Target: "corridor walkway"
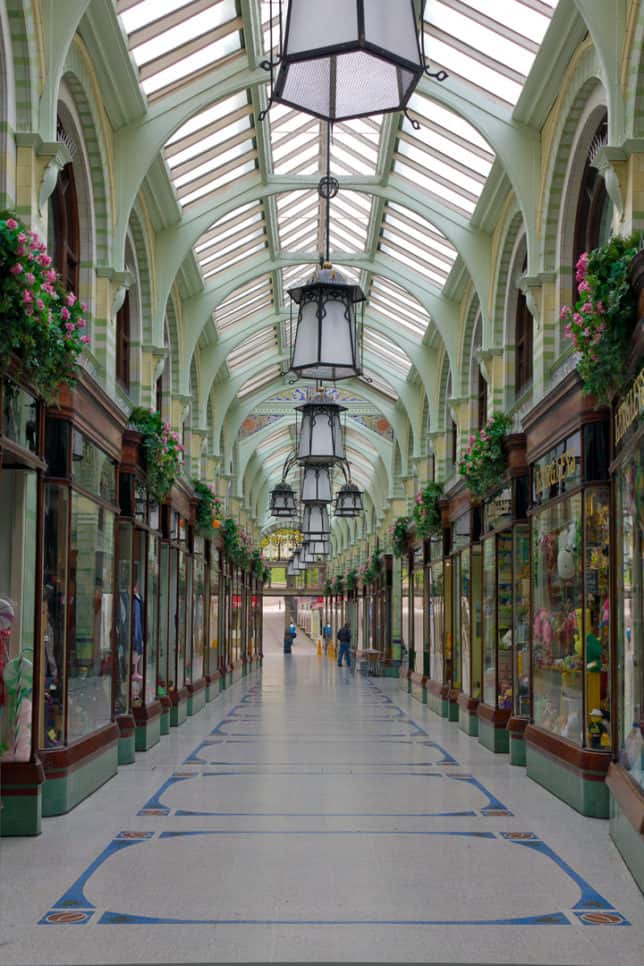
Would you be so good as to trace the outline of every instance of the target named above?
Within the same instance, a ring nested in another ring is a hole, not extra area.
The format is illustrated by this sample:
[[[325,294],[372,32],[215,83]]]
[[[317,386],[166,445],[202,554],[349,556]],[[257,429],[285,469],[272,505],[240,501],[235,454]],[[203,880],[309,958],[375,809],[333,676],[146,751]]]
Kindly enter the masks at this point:
[[[408,697],[396,681],[368,680],[315,655],[310,643],[299,636],[293,656],[280,654],[283,612],[267,617],[265,670],[235,685],[68,815],[46,821],[41,838],[0,842],[0,961],[6,966],[29,963],[177,963],[313,961],[596,964],[640,965],[644,935],[644,901],[609,838],[607,823],[582,818],[509,765]]]

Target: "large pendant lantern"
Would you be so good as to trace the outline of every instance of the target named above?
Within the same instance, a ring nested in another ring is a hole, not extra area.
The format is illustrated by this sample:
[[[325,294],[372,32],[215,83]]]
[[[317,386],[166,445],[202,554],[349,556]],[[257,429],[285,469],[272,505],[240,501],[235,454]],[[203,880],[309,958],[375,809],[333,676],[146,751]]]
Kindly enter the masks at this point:
[[[419,42],[413,0],[327,0],[322,4],[304,0],[290,0],[279,70],[272,95],[273,99],[320,118],[335,122],[368,115],[404,110],[425,68]]]
[[[293,489],[286,481],[282,480],[271,492],[270,497],[270,512],[274,517],[283,518],[290,518],[294,516],[297,508]]]
[[[339,517],[347,518],[359,516],[363,511],[363,504],[362,493],[355,484],[347,483],[337,493],[334,514]]]
[[[322,556],[328,556],[330,553],[330,542],[327,538],[323,540],[309,540],[305,541],[305,545],[310,553],[317,557]]]
[[[339,415],[347,409],[334,402],[323,393],[318,393],[308,402],[296,409],[302,414],[297,446],[297,460],[302,463],[322,465],[329,465],[345,460],[344,435]]]
[[[362,372],[362,312],[365,295],[360,287],[347,283],[343,276],[329,264],[325,263],[307,284],[289,290],[289,295],[299,309],[290,366],[291,370],[300,378],[334,381],[359,376]]]
[[[333,498],[330,471],[330,467],[322,465],[309,465],[305,464],[304,468],[301,492],[301,500],[302,504],[313,503],[331,503]]]
[[[329,513],[326,504],[308,504],[304,506],[301,529],[305,539],[316,540],[325,540],[330,532]]]

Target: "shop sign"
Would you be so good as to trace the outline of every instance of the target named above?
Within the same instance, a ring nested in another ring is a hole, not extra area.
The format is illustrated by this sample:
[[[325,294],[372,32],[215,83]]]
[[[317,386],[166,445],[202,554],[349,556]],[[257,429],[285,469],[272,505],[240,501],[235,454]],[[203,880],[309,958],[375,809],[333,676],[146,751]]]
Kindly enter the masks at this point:
[[[541,502],[545,499],[551,499],[569,490],[581,480],[581,442],[580,433],[574,436],[560,444],[539,461],[533,465],[533,490],[535,502]]]
[[[509,486],[497,492],[498,493],[485,503],[485,524],[486,530],[496,529],[512,520],[512,488]]]
[[[615,423],[614,430],[615,446],[618,446],[627,432],[639,419],[644,409],[644,369],[642,369],[628,391],[624,396],[615,413]]]

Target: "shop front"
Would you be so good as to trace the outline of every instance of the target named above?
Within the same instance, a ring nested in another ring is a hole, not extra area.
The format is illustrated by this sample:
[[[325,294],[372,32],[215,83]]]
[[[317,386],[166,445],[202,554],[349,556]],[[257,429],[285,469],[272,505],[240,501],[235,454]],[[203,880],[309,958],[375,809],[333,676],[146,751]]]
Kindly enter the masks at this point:
[[[159,646],[158,691],[164,710],[162,718],[161,734],[166,734],[169,727],[178,727],[187,720],[189,692],[187,686],[190,669],[186,662],[186,642],[191,640],[192,630],[192,536],[190,524],[190,506],[189,497],[175,485],[166,503],[161,506],[162,538],[160,550],[160,590],[159,613],[160,632]]]
[[[39,751],[46,777],[41,810],[44,816],[64,814],[116,773],[120,749],[131,741],[133,719],[126,713],[123,733],[114,719],[115,701],[121,683],[116,659],[119,585],[117,569],[119,502],[117,491],[117,468],[126,419],[99,387],[82,375],[75,390],[61,389],[58,408],[47,413],[45,448],[47,468],[44,498],[44,616],[45,652],[53,656],[46,663]],[[126,708],[129,682],[123,684]],[[129,676],[130,668],[123,668],[124,679]]]
[[[452,660],[452,640],[447,638],[451,631],[451,562],[444,557],[444,540],[442,534],[433,538],[427,542],[425,576],[426,605],[428,616],[429,646],[429,678],[427,685],[429,708],[447,719],[450,714],[450,705],[449,696],[451,688]]]
[[[525,419],[531,468],[532,626],[532,723],[525,730],[527,774],[586,816],[608,817],[608,790],[604,780],[610,761],[614,727],[611,674],[610,541],[610,493],[608,481],[608,412],[597,408],[591,398],[583,395],[575,372],[568,377]]]
[[[204,668],[206,687],[206,702],[212,701],[225,685],[225,676],[222,672],[220,649],[220,643],[223,639],[221,632],[220,622],[223,616],[223,610],[220,606],[221,594],[221,551],[216,541],[212,539],[206,543],[206,558],[207,564],[206,575],[208,599],[207,647],[205,651]]]
[[[525,459],[525,439],[518,433],[508,439],[510,465],[501,486],[487,495],[482,507],[481,574],[482,625],[482,689],[477,711],[479,722],[479,743],[495,753],[510,753],[511,735],[522,742],[524,727],[511,732],[509,726],[515,707],[524,707],[528,688],[529,667],[526,657],[529,605],[529,526],[526,519],[528,480]]]
[[[143,468],[142,435],[129,429],[124,435],[119,480],[120,516],[118,526],[118,597],[116,675],[114,711],[121,735],[119,746],[119,765],[133,761],[135,751],[146,751],[160,741],[162,705],[157,696],[158,660],[158,638],[160,513],[158,504],[147,490]],[[130,721],[134,724],[129,738]]]
[[[44,742],[45,702],[50,688],[62,685],[65,669],[56,665],[52,641],[46,641],[44,657],[39,643],[44,635],[41,620],[42,574],[41,541],[43,510],[44,441],[42,407],[36,395],[7,376],[0,383],[0,503],[3,509],[0,515],[0,785],[2,800],[0,815],[0,835],[37,835],[41,828],[41,800],[44,775],[37,751]]]
[[[459,727],[469,736],[479,737],[479,721],[477,711],[481,695],[481,549],[478,541],[480,534],[480,509],[472,505],[468,495],[462,491],[452,497],[450,508],[451,532],[452,603],[452,618],[454,657],[454,670]]]
[[[639,886],[644,892],[644,368],[644,324],[640,321],[638,330],[640,341],[633,354],[633,368],[640,371],[616,402],[613,417],[614,460],[611,469],[614,486],[614,525],[616,666],[614,707],[616,722],[614,738],[616,758],[610,765],[607,778],[610,800],[610,833]]]

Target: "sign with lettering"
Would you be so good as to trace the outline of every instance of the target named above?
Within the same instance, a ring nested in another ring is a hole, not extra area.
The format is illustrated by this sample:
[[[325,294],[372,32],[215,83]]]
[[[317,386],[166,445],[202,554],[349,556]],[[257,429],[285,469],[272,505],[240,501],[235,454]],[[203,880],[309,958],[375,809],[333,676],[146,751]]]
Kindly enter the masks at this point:
[[[490,499],[485,502],[484,507],[484,523],[486,531],[498,528],[512,521],[512,489],[510,485],[499,491]]]
[[[557,496],[568,491],[581,481],[581,435],[578,433],[561,443],[533,465],[532,470],[533,494],[534,502],[539,503]]]
[[[615,446],[618,446],[629,429],[638,421],[644,410],[644,367],[638,375],[618,406],[615,412],[615,419],[614,432]]]

